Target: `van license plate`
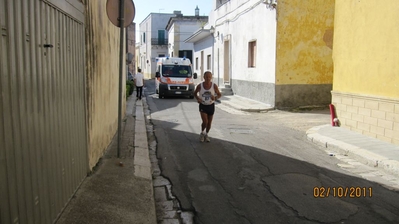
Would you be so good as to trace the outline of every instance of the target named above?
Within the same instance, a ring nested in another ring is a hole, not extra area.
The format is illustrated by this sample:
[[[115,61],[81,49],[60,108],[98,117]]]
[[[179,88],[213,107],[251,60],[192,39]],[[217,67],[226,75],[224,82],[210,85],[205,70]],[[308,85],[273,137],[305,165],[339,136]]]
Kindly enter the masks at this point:
[[[176,91],[175,94],[181,94],[181,92],[180,91]]]

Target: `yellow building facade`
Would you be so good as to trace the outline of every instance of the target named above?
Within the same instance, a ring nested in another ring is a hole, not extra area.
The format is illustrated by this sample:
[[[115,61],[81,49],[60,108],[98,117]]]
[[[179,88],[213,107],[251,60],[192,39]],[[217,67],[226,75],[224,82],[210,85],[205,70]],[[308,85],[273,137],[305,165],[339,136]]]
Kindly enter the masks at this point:
[[[369,136],[399,145],[399,31],[398,27],[399,15],[399,2],[395,0],[374,1],[336,0],[335,13],[334,48],[333,54],[334,68],[334,76],[332,96],[332,102],[335,106],[338,117],[342,126]]]
[[[334,12],[335,0],[311,0],[303,1],[279,0],[277,10],[276,71],[276,108],[318,105],[328,105],[331,101],[331,93],[333,77],[333,70],[332,53],[334,26]]]
[[[86,81],[87,99],[87,119],[88,151],[89,169],[92,170],[99,160],[104,154],[116,132],[118,127],[118,103],[119,81],[119,56],[120,32],[119,28],[113,25],[107,17],[105,0],[99,1],[87,1],[86,6],[86,69],[87,77]],[[126,104],[123,99],[123,105],[122,114],[124,114]],[[123,89],[121,98],[125,99],[125,92]],[[122,76],[125,77],[125,71]]]

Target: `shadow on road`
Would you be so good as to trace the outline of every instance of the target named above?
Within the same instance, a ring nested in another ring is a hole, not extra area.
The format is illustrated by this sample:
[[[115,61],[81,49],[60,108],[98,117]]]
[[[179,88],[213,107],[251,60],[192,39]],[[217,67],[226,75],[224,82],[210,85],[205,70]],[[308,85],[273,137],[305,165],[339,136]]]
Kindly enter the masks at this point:
[[[345,173],[334,165],[322,165],[323,161],[316,165],[307,161],[307,157],[299,159],[289,153],[285,155],[280,151],[291,152],[298,150],[306,150],[310,152],[320,152],[316,145],[309,144],[305,149],[301,144],[296,145],[294,141],[304,141],[296,136],[291,137],[291,130],[286,130],[286,136],[280,136],[271,134],[266,138],[280,138],[280,141],[265,141],[265,144],[255,147],[250,144],[239,144],[233,139],[251,138],[250,133],[230,133],[229,138],[213,138],[211,143],[202,143],[198,141],[198,134],[180,130],[178,120],[171,122],[159,120],[151,120],[154,126],[155,135],[157,139],[157,155],[162,171],[162,175],[169,179],[173,186],[173,193],[179,200],[183,210],[195,211],[195,223],[337,223],[399,223],[399,193],[385,188],[376,183]],[[325,162],[336,158],[325,156]]]

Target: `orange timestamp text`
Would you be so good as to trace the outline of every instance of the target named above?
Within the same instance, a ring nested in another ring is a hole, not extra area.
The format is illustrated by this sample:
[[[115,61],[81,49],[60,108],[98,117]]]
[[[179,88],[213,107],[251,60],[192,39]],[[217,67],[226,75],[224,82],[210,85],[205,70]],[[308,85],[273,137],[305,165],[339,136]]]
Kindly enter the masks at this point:
[[[313,188],[313,196],[316,198],[326,198],[330,197],[345,198],[363,198],[370,197],[371,199],[373,192],[372,187],[354,187],[356,186],[348,187],[340,187],[342,186],[336,187],[327,187],[321,186],[319,187],[317,186]]]

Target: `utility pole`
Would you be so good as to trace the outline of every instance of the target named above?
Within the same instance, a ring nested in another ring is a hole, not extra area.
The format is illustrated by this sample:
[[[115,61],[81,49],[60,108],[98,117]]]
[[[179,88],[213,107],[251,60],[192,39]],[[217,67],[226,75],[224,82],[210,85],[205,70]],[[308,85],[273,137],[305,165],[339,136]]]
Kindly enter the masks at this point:
[[[120,147],[121,131],[122,109],[122,97],[123,87],[122,83],[123,79],[123,73],[125,72],[124,65],[125,61],[123,59],[125,51],[124,48],[124,28],[130,25],[133,21],[135,14],[135,9],[134,4],[132,0],[116,0],[107,0],[107,6],[106,4],[107,13],[108,17],[112,23],[116,26],[120,28],[120,54],[119,71],[118,108],[118,125],[117,156],[119,159],[120,155]],[[130,22],[126,23],[125,24],[125,19]],[[125,11],[126,12],[126,19],[125,17]]]
[[[119,76],[119,83],[118,104],[118,131],[117,152],[117,157],[120,158],[120,147],[121,135],[121,131],[122,101],[122,93],[123,87],[122,89],[123,71],[124,71],[123,66],[124,62],[123,58],[124,52],[124,0],[120,0],[119,11],[119,17],[120,37],[120,55]]]

